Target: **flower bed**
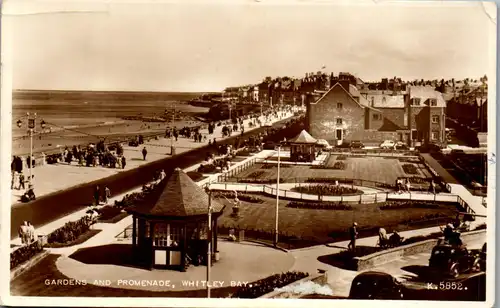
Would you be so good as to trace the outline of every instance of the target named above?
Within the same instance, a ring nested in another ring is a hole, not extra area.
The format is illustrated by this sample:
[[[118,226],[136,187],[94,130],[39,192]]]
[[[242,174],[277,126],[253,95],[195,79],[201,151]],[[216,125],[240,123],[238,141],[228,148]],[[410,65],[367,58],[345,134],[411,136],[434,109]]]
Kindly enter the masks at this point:
[[[239,200],[248,202],[253,203],[262,203],[265,201],[264,200],[260,198],[253,195],[248,194],[238,193],[237,196]],[[216,191],[214,195],[214,198],[220,198],[224,197],[229,199],[233,199],[235,198],[235,194],[234,192],[226,191]]]
[[[257,298],[273,291],[278,288],[280,288],[299,280],[309,276],[309,274],[303,272],[293,271],[280,274],[276,274],[263,279],[258,280],[245,286],[239,288],[231,297],[234,298]]]
[[[265,179],[249,178],[239,178],[238,181],[239,182],[247,183],[252,184],[273,184],[277,182],[277,180],[276,178],[272,179],[268,179],[264,178]],[[281,178],[280,179],[280,183],[284,183],[285,181],[285,179]]]
[[[336,158],[336,160],[347,160],[347,155],[341,154],[343,155],[338,155]]]
[[[52,248],[57,248],[74,246],[83,243],[94,236],[102,231],[103,230],[90,229],[89,230],[79,236],[74,240],[66,243],[50,243],[46,245],[47,247]]]
[[[411,158],[405,157],[402,157],[398,158],[399,162],[406,163],[416,163],[420,162],[420,159],[418,158]]]
[[[48,235],[47,242],[48,244],[57,243],[62,244],[66,244],[76,240],[79,236],[83,234],[89,230],[92,223],[92,221],[89,216],[85,216],[76,221],[67,222],[64,226],[55,230]]]
[[[418,174],[418,170],[415,166],[414,164],[403,164],[402,167],[405,173],[408,174]]]
[[[350,184],[354,183],[352,179],[336,178],[334,178],[316,177],[311,177],[305,180],[306,183],[336,183],[337,180],[340,183]]]
[[[379,207],[382,210],[400,209],[407,208],[431,208],[435,209],[439,208],[439,204],[422,201],[402,201],[404,202],[396,201],[388,201],[383,205]]]
[[[197,170],[198,173],[213,173],[217,171],[217,166],[213,164],[207,164],[205,165],[200,165],[198,169]]]
[[[265,171],[260,170],[256,170],[258,171],[255,171],[249,174],[247,177],[252,178],[257,178],[265,174]]]
[[[135,192],[137,193],[133,193],[125,195],[121,201],[115,201],[115,206],[123,208],[133,205],[137,202],[143,199],[145,195],[145,192]]]
[[[363,193],[360,190],[353,188],[345,186],[328,184],[316,184],[318,185],[301,186],[292,188],[291,191],[308,194],[327,196],[335,196],[354,195],[358,195]]]
[[[294,208],[312,209],[331,210],[352,210],[352,206],[333,202],[302,202],[292,201],[287,204],[287,207]]]
[[[191,171],[186,173],[194,182],[197,182],[202,180],[206,178],[208,178],[202,174],[204,173],[193,171]]]
[[[346,164],[343,162],[335,162],[334,167],[333,165],[333,169],[340,170],[345,170],[346,168]]]
[[[10,268],[11,270],[26,262],[35,256],[43,251],[43,248],[41,244],[37,241],[34,242],[29,245],[27,245],[23,246],[14,251],[10,253]]]

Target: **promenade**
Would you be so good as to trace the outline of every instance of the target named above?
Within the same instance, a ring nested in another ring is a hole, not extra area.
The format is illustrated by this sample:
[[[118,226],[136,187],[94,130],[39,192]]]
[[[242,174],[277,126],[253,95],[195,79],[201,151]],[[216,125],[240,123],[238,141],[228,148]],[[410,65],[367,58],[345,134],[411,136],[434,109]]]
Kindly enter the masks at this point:
[[[33,168],[35,192],[38,198],[62,190],[85,183],[91,182],[142,166],[149,163],[163,159],[170,156],[171,151],[170,146],[173,141],[169,138],[160,138],[157,140],[153,139],[148,141],[138,147],[133,147],[123,144],[124,155],[127,160],[127,164],[125,169],[109,168],[99,166],[93,167],[79,166],[76,161],[71,164],[61,163],[51,165],[45,164]],[[196,142],[191,138],[179,137],[177,141],[174,140],[175,154],[181,154],[193,149],[199,148],[207,145],[209,140],[215,139],[219,142],[241,134],[241,132],[234,132],[230,137],[222,137],[222,126],[217,126],[211,135],[208,134],[208,129],[201,130],[202,135],[207,136],[207,140],[202,142]],[[13,189],[11,195],[11,204],[17,204],[24,191],[22,190]],[[283,117],[272,117],[270,124],[292,117],[294,113],[288,113]],[[250,132],[261,127],[249,127],[250,119],[244,120],[245,132]],[[141,151],[145,146],[148,152],[146,160],[143,159]],[[29,175],[29,170],[25,167],[24,175]]]

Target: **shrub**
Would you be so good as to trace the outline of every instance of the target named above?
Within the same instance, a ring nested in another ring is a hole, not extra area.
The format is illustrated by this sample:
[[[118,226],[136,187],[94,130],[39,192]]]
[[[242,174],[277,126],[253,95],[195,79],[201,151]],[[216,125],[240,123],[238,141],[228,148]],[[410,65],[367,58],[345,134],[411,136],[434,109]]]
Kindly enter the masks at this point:
[[[133,193],[125,195],[121,201],[115,201],[115,206],[119,207],[124,208],[134,205],[135,203],[140,201],[144,198],[146,194],[143,192],[137,192]]]
[[[35,241],[29,245],[25,245],[10,253],[10,270],[14,269],[18,266],[29,260],[35,256],[39,253],[42,252],[43,248],[41,244],[37,241]]]
[[[48,235],[47,243],[61,243],[63,244],[76,240],[79,236],[83,234],[89,230],[92,223],[92,220],[87,216],[85,216],[80,219],[76,221],[67,222],[64,226],[55,230]]]
[[[338,155],[336,158],[336,160],[347,160],[347,155],[341,154],[343,155]]]
[[[334,167],[333,165],[333,169],[340,170],[342,170],[346,169],[346,166],[344,162],[335,162]]]
[[[248,202],[253,203],[262,203],[265,201],[264,200],[260,198],[253,195],[241,193],[237,193],[237,196],[239,200]],[[230,199],[234,199],[235,197],[235,193],[230,191],[219,191],[214,194],[215,199],[216,198],[220,198],[224,197]]]
[[[109,220],[113,218],[122,213],[122,208],[114,206],[105,206],[101,208],[96,210],[98,213],[100,215],[98,220],[101,221]]]
[[[418,171],[414,164],[403,164],[402,167],[405,173],[408,174],[418,174]]]
[[[330,202],[302,202],[292,201],[287,204],[287,207],[294,208],[312,209],[333,210],[352,210],[352,207],[350,205],[346,205],[338,203]]]
[[[249,174],[248,177],[253,178],[257,178],[265,174],[265,171],[259,170],[257,171],[255,171]]]
[[[383,205],[379,207],[382,210],[400,209],[409,208],[426,208],[435,209],[439,208],[439,204],[427,202],[417,201],[388,201]]]
[[[294,271],[280,274],[276,274],[263,279],[258,280],[245,286],[239,288],[231,297],[234,298],[257,298],[273,291],[278,288],[280,288],[299,280],[309,276],[308,273]]]
[[[318,184],[316,185],[312,185],[295,187],[290,190],[297,192],[308,194],[334,196],[350,195],[362,193],[358,190],[350,187],[338,185],[326,184]]]
[[[200,165],[198,169],[197,168],[197,172],[202,173],[212,173],[216,171],[217,171],[217,166],[213,164],[207,164],[205,165]]]

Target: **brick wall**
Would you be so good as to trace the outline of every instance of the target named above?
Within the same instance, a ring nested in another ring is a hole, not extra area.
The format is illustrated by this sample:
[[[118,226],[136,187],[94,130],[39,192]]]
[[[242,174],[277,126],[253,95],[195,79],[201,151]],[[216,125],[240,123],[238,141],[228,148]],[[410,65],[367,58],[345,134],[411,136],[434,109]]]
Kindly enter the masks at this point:
[[[351,140],[358,140],[362,141],[366,145],[375,144],[377,145],[383,141],[386,140],[400,141],[401,139],[399,132],[390,132],[374,130],[364,130],[355,133],[351,135]]]
[[[354,140],[353,136],[357,136],[364,131],[365,124],[364,117],[365,112],[363,108],[356,103],[346,91],[337,85],[322,99],[314,103],[310,104],[308,112],[308,123],[309,133],[314,137],[318,139],[324,139],[330,141],[336,141],[336,129],[343,129],[344,133],[344,140]],[[337,118],[342,118],[342,124],[337,124]],[[337,108],[337,103],[341,103],[343,108]]]
[[[404,108],[379,108],[382,112],[383,113],[384,121],[382,125],[377,129],[379,129],[383,131],[391,131],[404,129],[405,125],[404,124],[405,111]]]

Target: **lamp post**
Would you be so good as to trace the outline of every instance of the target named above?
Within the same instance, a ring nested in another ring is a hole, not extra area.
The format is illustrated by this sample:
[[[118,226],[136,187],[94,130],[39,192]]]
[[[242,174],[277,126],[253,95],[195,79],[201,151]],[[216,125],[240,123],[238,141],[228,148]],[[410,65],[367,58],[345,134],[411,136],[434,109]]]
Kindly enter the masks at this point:
[[[174,134],[175,116],[175,102],[172,102],[172,110],[173,110],[172,115],[172,119],[171,142],[171,154],[172,156],[175,155],[174,142],[174,138],[175,138]]]
[[[207,265],[206,280],[207,298],[211,298],[210,285],[210,278],[211,262],[211,258],[212,252],[211,254],[212,230],[212,223],[211,214],[212,208],[211,199],[212,199],[211,195],[210,184],[206,185],[206,190],[208,194],[208,224],[207,239],[208,243],[207,256]]]
[[[29,183],[28,187],[32,186],[32,181],[33,149],[33,136],[35,132],[35,124],[37,113],[31,114],[28,112],[26,115],[28,123],[28,128],[30,139],[30,151],[29,162],[27,159],[27,164],[29,168],[29,179],[28,183]],[[43,119],[40,123],[42,130],[46,127],[46,123]],[[21,128],[23,123],[20,119],[16,122],[16,123],[19,128]]]
[[[276,198],[275,227],[275,232],[274,245],[276,248],[278,243],[279,237],[278,239],[278,234],[279,228],[278,230],[279,214],[279,199],[280,179],[280,160],[281,148],[285,141],[286,143],[286,139],[284,139],[278,146],[278,153],[277,174],[277,183],[276,194]]]

